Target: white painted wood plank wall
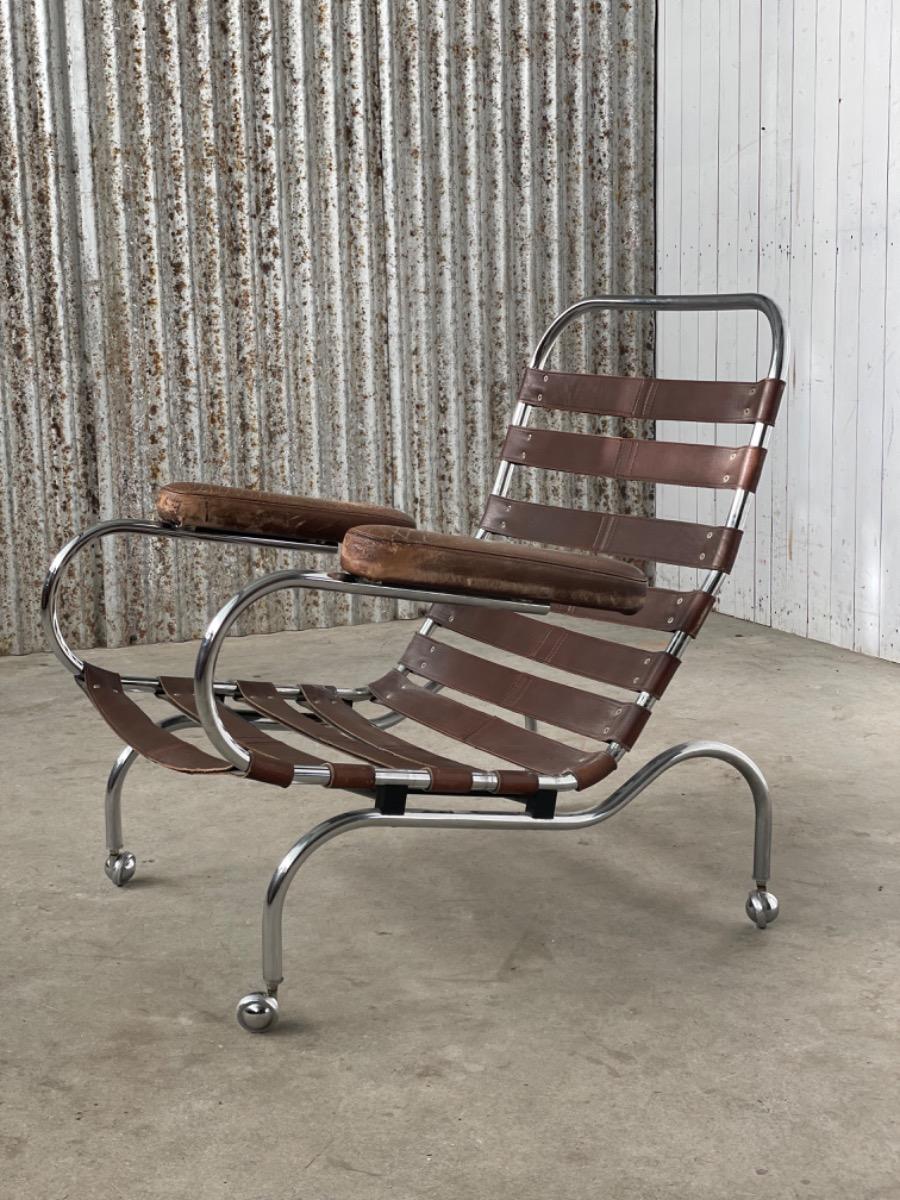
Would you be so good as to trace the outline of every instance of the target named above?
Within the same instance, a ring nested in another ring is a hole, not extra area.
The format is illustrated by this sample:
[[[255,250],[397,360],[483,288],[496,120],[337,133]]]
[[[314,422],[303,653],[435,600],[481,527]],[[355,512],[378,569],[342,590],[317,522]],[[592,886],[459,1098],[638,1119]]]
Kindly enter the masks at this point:
[[[894,661],[900,659],[900,0],[659,0],[658,145],[658,288],[660,292],[759,290],[773,295],[788,316],[793,350],[786,399],[737,567],[722,593],[720,608],[727,613]],[[660,317],[657,358],[660,376],[748,379],[764,372],[769,350],[767,328],[750,315],[690,316]],[[657,490],[658,515],[687,520],[722,519],[731,495],[664,487]],[[732,428],[660,423],[657,436],[667,440],[731,442]],[[662,567],[660,584],[692,587],[694,572]]]

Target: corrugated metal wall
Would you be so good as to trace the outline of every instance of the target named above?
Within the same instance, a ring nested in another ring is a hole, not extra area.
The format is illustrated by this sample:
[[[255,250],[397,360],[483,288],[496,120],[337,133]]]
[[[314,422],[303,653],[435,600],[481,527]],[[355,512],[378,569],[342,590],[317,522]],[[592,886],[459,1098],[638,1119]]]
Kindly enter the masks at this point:
[[[722,6],[717,0],[686,0],[661,8],[659,59],[659,290],[765,290],[783,306],[790,325],[793,349],[788,392],[736,569],[721,595],[724,612],[900,663],[900,187],[900,9],[889,0],[755,0]],[[767,333],[756,338],[752,318],[730,316],[659,320],[659,374],[753,377],[768,354]],[[711,492],[693,499],[661,487],[658,497],[660,515],[711,522],[716,515]],[[660,427],[660,437],[696,440],[695,426]],[[665,569],[660,581],[690,586],[689,572]],[[719,442],[733,432],[720,427]]]
[[[20,652],[39,647],[38,588],[49,555],[73,532],[109,515],[148,515],[157,484],[180,477],[391,503],[414,512],[422,524],[464,531],[477,516],[526,349],[557,309],[589,292],[653,287],[653,4],[608,0],[590,4],[529,0],[290,3],[271,0],[0,0],[0,540],[0,651]],[[87,566],[69,606],[76,645],[188,638],[199,633],[207,613],[248,576],[296,557],[118,542]],[[640,372],[653,360],[649,333],[628,325],[572,338],[569,362]],[[308,594],[258,612],[256,630],[384,617],[387,609]]]

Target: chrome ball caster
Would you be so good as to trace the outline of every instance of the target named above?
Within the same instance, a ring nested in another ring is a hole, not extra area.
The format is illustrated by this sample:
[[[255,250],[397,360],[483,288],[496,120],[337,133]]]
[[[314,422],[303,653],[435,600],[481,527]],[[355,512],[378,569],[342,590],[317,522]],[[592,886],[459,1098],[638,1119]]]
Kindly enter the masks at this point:
[[[777,918],[779,911],[779,903],[776,897],[769,891],[762,889],[755,889],[749,893],[745,908],[748,917],[759,929],[763,930]]]
[[[236,1018],[240,1026],[245,1030],[252,1033],[263,1033],[274,1027],[277,1022],[279,1014],[278,1003],[275,996],[259,992],[245,995],[238,1003],[236,1009]]]
[[[136,868],[136,860],[134,855],[127,851],[122,851],[117,854],[112,854],[107,858],[104,868],[106,875],[116,887],[122,887],[133,878]]]

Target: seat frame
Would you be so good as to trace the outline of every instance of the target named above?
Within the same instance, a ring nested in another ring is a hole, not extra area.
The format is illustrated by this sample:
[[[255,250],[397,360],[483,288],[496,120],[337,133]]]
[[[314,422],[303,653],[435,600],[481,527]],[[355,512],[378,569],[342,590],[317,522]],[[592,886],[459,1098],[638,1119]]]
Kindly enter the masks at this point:
[[[429,771],[376,768],[375,775],[374,805],[329,817],[298,839],[280,862],[269,882],[263,907],[262,952],[263,989],[242,997],[237,1006],[237,1022],[250,1033],[272,1029],[279,1016],[278,990],[283,978],[282,914],[287,892],[299,868],[318,848],[340,834],[369,827],[453,828],[546,831],[583,829],[601,823],[617,813],[673,766],[693,758],[719,759],[734,767],[749,785],[755,812],[753,883],[744,909],[757,928],[764,929],[778,916],[778,901],[768,889],[772,836],[772,806],[768,786],[758,766],[744,752],[717,741],[698,740],[676,745],[657,755],[596,806],[557,812],[556,795],[579,786],[572,773],[540,774],[538,792],[527,801],[524,812],[408,808],[408,793],[430,790]],[[216,664],[225,638],[240,615],[266,596],[285,589],[310,588],[434,603],[464,604],[534,614],[548,614],[550,605],[383,585],[354,579],[345,573],[278,571],[255,580],[230,599],[209,623],[197,654],[194,676],[195,703],[205,735],[237,775],[246,776],[251,765],[250,753],[226,730],[219,712],[219,700],[241,696],[234,681],[215,679]],[[45,632],[56,655],[83,688],[85,663],[63,637],[58,614],[61,581],[69,564],[87,545],[113,535],[159,536],[320,554],[338,552],[338,544],[172,527],[151,521],[111,519],[72,539],[53,559],[42,589],[42,610]],[[530,367],[542,371],[562,332],[574,321],[591,313],[632,311],[669,312],[757,311],[767,319],[773,339],[767,379],[782,381],[786,364],[786,335],[781,313],[771,298],[754,293],[684,296],[602,296],[582,300],[562,312],[545,331],[531,356]],[[123,886],[135,875],[136,857],[123,847],[122,808],[123,785],[139,751],[125,744],[109,774],[105,797],[107,856],[104,869],[115,886]],[[471,796],[502,795],[502,774],[488,770],[473,773]],[[332,781],[328,766],[293,766],[293,783],[326,786]],[[737,487],[724,527],[740,530],[753,492]],[[502,460],[490,494],[503,498],[508,494],[518,464]],[[130,675],[120,677],[124,690],[153,693],[161,688],[158,677]],[[674,632],[664,651],[680,661],[692,639],[688,631]],[[335,694],[351,704],[373,698],[368,687],[334,688]],[[748,445],[765,449],[772,425],[757,420],[752,427]],[[707,571],[700,590],[714,598],[727,572],[714,569]],[[237,709],[238,714],[260,728],[286,728],[255,710]],[[156,723],[166,731],[198,725],[195,719],[179,713]],[[530,407],[519,398],[512,415],[511,426],[528,424]],[[406,718],[390,710],[371,724],[387,730]],[[279,684],[276,691],[286,699],[302,699],[300,684]],[[633,703],[652,710],[656,698],[644,690]],[[628,748],[611,741],[608,753],[618,762]],[[426,617],[418,632],[428,635],[435,623]],[[489,537],[489,530],[479,526],[475,537]],[[525,717],[526,727],[537,728],[533,718]],[[426,683],[428,690],[440,690],[440,684]]]

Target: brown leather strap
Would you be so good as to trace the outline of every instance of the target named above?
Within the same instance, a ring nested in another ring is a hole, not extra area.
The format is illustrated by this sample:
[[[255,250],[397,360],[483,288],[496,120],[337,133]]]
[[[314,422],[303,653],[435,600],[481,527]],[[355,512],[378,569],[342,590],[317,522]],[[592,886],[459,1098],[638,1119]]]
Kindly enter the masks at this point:
[[[657,697],[661,696],[679,666],[679,660],[663,651],[651,651],[606,640],[526,616],[469,606],[434,605],[428,616],[440,626],[480,642],[583,677],[638,691],[644,690]]]
[[[668,484],[716,488],[755,490],[766,453],[762,447],[724,447],[711,445],[663,442],[633,438],[619,438],[544,429],[540,430],[514,425],[509,427],[502,451],[503,459],[525,466],[589,475]]]
[[[302,689],[307,702],[322,719],[339,723],[340,728],[359,732],[359,739],[348,737],[344,741],[355,744],[360,752],[364,750],[379,764],[414,770],[426,769],[432,777],[429,792],[447,794],[464,794],[472,791],[474,786],[472,768],[406,742],[374,726],[348,705],[336,697],[332,689],[315,685],[303,685]],[[318,737],[322,734],[321,722],[296,711],[277,693],[273,684],[254,681],[237,681],[242,697],[253,707],[305,735]],[[538,789],[538,775],[525,771],[498,772],[501,778],[500,792],[510,795],[530,795]],[[408,753],[406,757],[390,754],[386,747],[400,748]],[[313,734],[307,733],[310,725],[319,727]],[[330,731],[340,736],[339,730]]]
[[[325,786],[349,790],[370,790],[375,787],[375,769],[371,765],[361,764],[338,763],[340,764],[328,764],[331,769],[331,781]]]
[[[584,619],[598,620],[673,633],[684,632],[695,638],[715,604],[715,597],[701,590],[686,592],[660,588],[653,588],[648,590],[644,606],[637,614],[627,615],[611,611],[556,605],[552,606],[553,611]]]
[[[572,772],[576,779],[578,785],[576,790],[582,790],[600,781],[616,769],[617,763],[608,752],[604,751],[591,758]]]
[[[323,765],[322,757],[313,757],[274,738],[256,725],[228,708],[224,703],[219,703],[219,714],[226,731],[245,749],[267,755],[292,765]],[[173,705],[188,715],[200,720],[197,708],[193,682],[191,678],[160,676],[159,683],[163,694]]]
[[[370,763],[331,763],[305,753],[270,736],[223,704],[219,709],[223,724],[232,737],[249,751],[251,759],[248,777],[287,786],[293,783],[293,766],[327,766],[330,771],[330,779],[326,786],[347,789],[370,789],[375,786],[375,769]],[[171,702],[184,711],[196,710],[193,682],[189,679],[160,677],[160,685]]]
[[[373,725],[336,695],[333,688],[306,684],[302,689],[306,701],[316,716],[305,714],[286,702],[272,683],[240,680],[237,684],[242,696],[252,707],[284,725],[314,740],[387,767],[414,770],[441,766],[467,772],[471,781],[471,768],[409,743]],[[461,790],[470,790],[471,782]]]
[[[432,729],[508,761],[541,773],[558,774],[575,769],[590,760],[591,756],[483,711],[472,708],[446,696],[416,685],[400,672],[393,671],[369,685],[372,692],[382,703]]]
[[[246,774],[249,778],[285,787],[293,783],[293,766],[324,766],[322,759],[305,754],[271,736],[227,707],[224,703],[219,703],[219,714],[226,731],[249,753],[251,762]],[[162,693],[176,708],[199,721],[193,682],[190,678],[160,676],[159,682]]]
[[[643,420],[681,420],[694,422],[751,423],[759,420],[774,425],[784,386],[783,381],[767,379],[753,383],[632,378],[564,373],[528,368],[524,372],[518,398],[524,403],[540,407]]]
[[[411,743],[375,726],[357,711],[340,701],[336,704],[332,703],[331,689],[318,686],[303,684],[303,690],[307,703],[321,718],[354,735],[371,749],[367,753],[392,751],[397,757],[402,756],[410,769],[434,768],[468,771],[471,777],[471,769],[455,760]],[[470,784],[463,790],[469,790]]]
[[[246,777],[253,780],[285,788],[290,786],[293,782],[293,764],[267,753],[262,753],[254,749],[249,750],[250,763],[246,773]]]
[[[302,685],[306,701],[321,720],[301,714],[280,697],[272,684],[255,681],[237,681],[242,697],[255,708],[303,734],[371,759],[381,765],[412,770],[427,770],[431,777],[430,793],[458,794],[471,792],[474,786],[472,768],[399,738],[375,726],[335,695],[333,689],[314,685]],[[509,794],[530,794],[538,788],[537,776],[527,772],[512,772],[504,790]],[[324,725],[326,721],[337,726]]]
[[[539,778],[536,773],[527,771],[497,770],[497,775],[499,780],[498,793],[502,795],[513,796],[522,796],[531,795],[539,790]]]
[[[88,663],[84,664],[84,690],[95,707],[107,723],[122,740],[143,756],[167,768],[186,773],[226,773],[233,769],[227,762],[208,754],[196,746],[183,741],[167,730],[161,728],[125,692],[119,675]]]
[[[234,768],[158,726],[143,709],[127,696],[118,675],[86,662],[84,673],[84,690],[96,708],[119,737],[139,753],[165,767],[187,773],[230,773]],[[325,763],[307,757],[271,737],[222,704],[220,712],[227,730],[250,752],[251,764],[246,777],[284,787],[293,781],[293,763],[324,765],[330,769],[329,787],[369,791],[375,786],[375,767],[366,763]],[[432,778],[431,791],[449,794],[467,793],[473,789],[472,769],[434,755],[434,759],[447,764],[426,767]],[[166,677],[160,680],[163,693],[181,712],[199,722],[191,679]],[[573,766],[573,775],[580,769],[587,775],[596,770],[596,762],[608,756],[589,756],[568,749],[532,733],[512,728],[514,733],[524,733],[527,739],[546,744],[565,756],[565,764],[560,760],[559,773]],[[538,789],[539,779],[533,771],[500,771],[500,794],[529,795]],[[428,696],[432,694],[418,688],[414,689]]]
[[[685,566],[730,571],[742,537],[740,530],[718,526],[707,526],[672,520],[573,510],[530,502],[513,500],[491,495],[481,523],[486,530],[509,537],[546,543],[596,554],[619,555]]]
[[[616,701],[547,679],[540,678],[487,660],[422,635],[414,635],[403,656],[401,662],[417,674],[465,694],[566,730],[598,739],[625,741],[620,732],[630,727],[630,709],[634,706],[622,701]]]
[[[417,764],[407,757],[400,756],[367,744],[312,716],[299,710],[285,700],[270,682],[239,680],[237,684],[243,700],[259,712],[312,740],[385,766],[400,769],[414,768]],[[335,703],[350,711],[349,706],[335,699]]]

